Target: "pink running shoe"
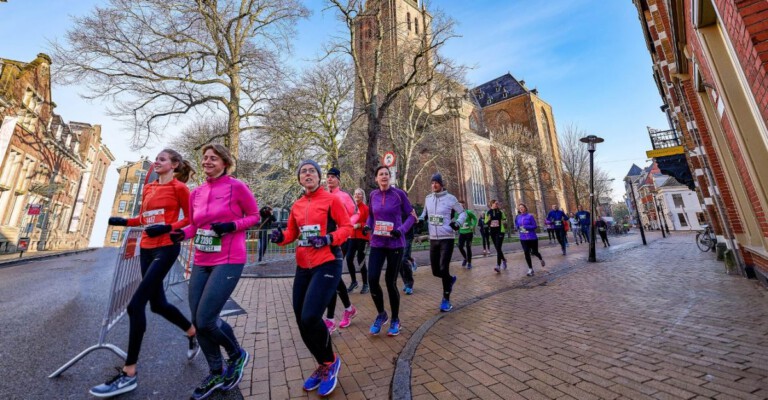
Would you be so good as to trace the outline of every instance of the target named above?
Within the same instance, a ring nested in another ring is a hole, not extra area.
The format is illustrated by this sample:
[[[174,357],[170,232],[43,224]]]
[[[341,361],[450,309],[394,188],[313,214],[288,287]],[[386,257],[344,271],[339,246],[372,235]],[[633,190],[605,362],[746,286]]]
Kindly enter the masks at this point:
[[[325,324],[328,329],[329,333],[333,333],[337,328],[335,322],[335,320],[324,319]]]
[[[351,319],[355,318],[357,314],[357,312],[356,308],[352,305],[351,307],[351,311],[346,311],[346,309],[343,313],[343,317],[340,322],[338,326],[340,327],[338,328],[344,328],[348,327],[351,323]]]

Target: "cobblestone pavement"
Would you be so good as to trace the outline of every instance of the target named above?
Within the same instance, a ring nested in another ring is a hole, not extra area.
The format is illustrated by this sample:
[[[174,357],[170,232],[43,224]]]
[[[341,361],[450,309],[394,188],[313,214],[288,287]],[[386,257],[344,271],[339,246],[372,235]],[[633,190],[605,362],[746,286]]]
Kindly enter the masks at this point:
[[[699,253],[690,234],[676,234],[664,240],[658,233],[650,233],[648,247],[641,246],[638,234],[612,239],[612,248],[598,247],[598,263],[586,263],[587,246],[571,246],[567,257],[551,246],[542,251],[548,264],[532,278],[526,277],[522,254],[508,251],[509,271],[494,273],[495,257],[477,257],[470,272],[454,262],[451,269],[458,277],[452,298],[455,308],[451,313],[439,313],[440,283],[425,266],[418,269],[414,296],[401,296],[402,333],[395,337],[368,335],[368,329],[376,313],[369,295],[351,294],[359,314],[350,327],[332,336],[342,360],[340,383],[331,398],[497,399],[690,398],[768,399],[768,298],[756,282],[725,274],[723,264],[714,260],[712,253]],[[302,383],[316,365],[300,339],[291,309],[291,278],[243,279],[233,296],[249,314],[229,318],[245,348],[254,353],[240,388],[245,399],[317,398],[316,393],[303,393]]]

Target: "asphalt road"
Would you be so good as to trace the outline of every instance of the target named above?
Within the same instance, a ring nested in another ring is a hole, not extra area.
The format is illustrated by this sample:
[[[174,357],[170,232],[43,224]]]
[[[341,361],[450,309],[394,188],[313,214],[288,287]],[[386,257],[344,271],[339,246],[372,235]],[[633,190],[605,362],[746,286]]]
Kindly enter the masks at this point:
[[[123,360],[109,350],[95,350],[57,378],[49,379],[48,375],[85,349],[98,343],[100,326],[106,308],[117,249],[100,249],[93,252],[27,263],[0,269],[0,384],[0,399],[83,399],[94,398],[87,393],[91,386],[102,383],[116,373],[114,368],[122,366]],[[187,339],[180,330],[165,320],[151,313],[147,307],[148,322],[139,362],[139,386],[134,392],[120,396],[119,399],[187,399],[194,388],[208,372],[202,353],[192,363],[186,360]],[[127,316],[115,326],[105,340],[126,351],[128,323]],[[215,394],[211,399],[243,399],[238,390],[234,389],[228,392]],[[189,317],[188,303],[170,294],[168,299]],[[186,300],[184,285],[178,285],[175,290]]]

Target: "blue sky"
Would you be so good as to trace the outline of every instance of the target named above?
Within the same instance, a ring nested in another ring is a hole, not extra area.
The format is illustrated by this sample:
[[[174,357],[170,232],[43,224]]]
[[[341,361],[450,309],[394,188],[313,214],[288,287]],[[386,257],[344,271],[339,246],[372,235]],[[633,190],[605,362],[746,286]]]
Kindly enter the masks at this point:
[[[614,177],[614,199],[624,194],[621,179],[633,164],[646,165],[645,151],[650,149],[646,126],[668,129],[666,118],[658,108],[662,104],[652,78],[651,63],[635,8],[630,0],[558,0],[542,1],[520,0],[432,0],[432,4],[454,18],[458,24],[456,31],[461,36],[448,43],[444,53],[458,62],[472,67],[467,77],[471,85],[478,85],[509,72],[518,79],[525,80],[528,88],[538,88],[540,97],[552,106],[558,131],[571,122],[587,132],[605,138],[595,154],[595,162]],[[106,0],[11,0],[0,5],[0,37],[5,38],[0,45],[0,57],[30,62],[38,53],[48,51],[47,40],[61,37],[72,24],[70,16],[84,16],[96,5],[105,4]],[[119,123],[106,116],[102,102],[90,103],[78,97],[83,88],[53,86],[53,97],[64,120],[86,122],[103,125],[104,140],[117,158],[109,172],[90,245],[101,246],[106,230],[106,224],[117,182],[115,167],[144,155],[154,158],[156,148],[135,152],[128,149],[129,132]],[[299,23],[293,54],[286,56],[286,61],[297,68],[311,64],[324,42],[341,28],[334,15],[325,11],[321,0],[307,0],[306,4],[313,9],[313,17]]]

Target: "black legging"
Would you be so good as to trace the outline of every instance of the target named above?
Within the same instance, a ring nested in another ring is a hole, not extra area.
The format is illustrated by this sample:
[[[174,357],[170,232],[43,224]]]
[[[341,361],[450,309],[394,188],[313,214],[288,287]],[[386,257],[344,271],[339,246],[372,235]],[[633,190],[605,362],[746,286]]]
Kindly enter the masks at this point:
[[[564,229],[557,229],[557,227],[554,231],[557,241],[560,245],[563,252],[564,251],[566,250],[566,245],[567,241],[566,232]]]
[[[548,238],[550,241],[550,243],[553,239],[557,238],[556,237],[554,229],[548,228],[547,227]]]
[[[142,279],[127,308],[129,319],[129,340],[127,356],[125,365],[133,365],[137,363],[143,337],[146,330],[146,316],[145,312],[146,304],[149,303],[151,311],[163,317],[186,332],[192,325],[190,321],[174,306],[169,303],[166,298],[163,285],[163,280],[175,262],[180,252],[180,244],[166,246],[149,249],[141,248],[140,253],[140,259]]]
[[[400,296],[396,284],[400,266],[402,259],[403,248],[397,248],[393,249],[372,247],[370,250],[369,261],[369,281],[370,293],[378,312],[381,313],[385,311],[384,307],[383,292],[379,282],[382,269],[385,261],[387,265],[385,273],[385,286],[386,284],[392,314],[391,318],[394,320],[399,318],[399,314]]]
[[[542,257],[538,250],[538,239],[531,239],[529,240],[521,240],[520,242],[522,246],[524,252],[524,256],[528,267],[532,269],[532,263],[531,254],[539,258],[539,260],[542,260]]]
[[[452,289],[453,280],[450,271],[450,263],[454,246],[454,238],[449,239],[435,240],[430,240],[430,262],[433,276],[441,278],[442,282],[444,299],[449,300]]]
[[[598,232],[604,245],[609,246],[610,246],[607,235],[607,231],[605,230],[601,230],[603,231],[598,230]]]
[[[485,228],[480,228],[480,232],[482,239],[482,244],[483,250],[490,250],[491,246],[490,243],[490,234],[488,228],[484,227]]]
[[[507,261],[503,253],[502,248],[504,237],[504,233],[500,232],[501,231],[495,232],[491,231],[491,238],[497,253],[497,266],[501,265],[502,261]]]
[[[368,241],[364,239],[349,239],[349,250],[346,258],[347,266],[350,274],[351,282],[357,282],[355,264],[355,256],[360,267],[360,273],[362,277],[362,282],[367,285],[368,279],[367,275],[368,271],[365,260],[365,249]]]
[[[351,303],[348,291],[343,280],[340,280],[336,291],[338,298],[340,298],[345,309],[350,307]],[[335,315],[335,311],[337,300],[337,296],[333,296],[328,306],[327,313],[326,315],[328,319],[333,319]]]
[[[459,236],[459,244],[458,244],[460,252],[464,258],[468,263],[472,263],[472,249],[473,233],[469,233],[461,234]]]

